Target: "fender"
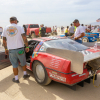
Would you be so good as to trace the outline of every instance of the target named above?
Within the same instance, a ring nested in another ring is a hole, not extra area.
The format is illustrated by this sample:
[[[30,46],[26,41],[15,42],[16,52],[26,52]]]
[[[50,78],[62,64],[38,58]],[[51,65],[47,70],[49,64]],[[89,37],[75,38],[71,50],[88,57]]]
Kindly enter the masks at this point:
[[[62,71],[66,71],[64,69],[62,70],[62,68],[64,64],[64,62],[67,60],[64,59],[50,54],[41,52],[34,52],[32,55],[31,59],[31,63],[35,62],[33,61],[38,61],[42,63],[46,68],[58,71],[62,72]],[[30,66],[31,68],[32,70],[32,66]],[[69,62],[69,61],[68,60],[68,62]],[[65,67],[64,66],[64,68],[65,68]]]

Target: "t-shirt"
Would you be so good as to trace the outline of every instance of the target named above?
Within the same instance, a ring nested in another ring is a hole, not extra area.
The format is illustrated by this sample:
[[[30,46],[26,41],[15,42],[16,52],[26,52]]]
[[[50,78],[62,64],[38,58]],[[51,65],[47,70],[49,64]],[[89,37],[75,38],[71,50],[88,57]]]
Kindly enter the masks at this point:
[[[78,37],[83,33],[84,33],[83,25],[82,27],[81,25],[77,27],[74,35],[74,38]]]
[[[57,27],[55,25],[55,29],[57,32]]]
[[[73,26],[72,25],[69,29],[70,33],[74,33],[74,31],[75,27]]]
[[[94,30],[94,27],[92,27],[92,30]]]
[[[66,28],[65,33],[68,33],[68,29],[67,30]]]
[[[19,48],[24,47],[24,42],[22,38],[21,34],[25,33],[24,30],[24,28],[20,26],[17,26],[19,25],[12,23],[14,24],[11,24],[5,27],[2,34],[3,37],[6,37],[7,41],[7,46],[8,50],[11,49],[15,49]]]
[[[0,26],[0,32],[3,32],[3,30]]]
[[[84,32],[86,32],[86,28],[88,27],[84,26],[83,25]]]

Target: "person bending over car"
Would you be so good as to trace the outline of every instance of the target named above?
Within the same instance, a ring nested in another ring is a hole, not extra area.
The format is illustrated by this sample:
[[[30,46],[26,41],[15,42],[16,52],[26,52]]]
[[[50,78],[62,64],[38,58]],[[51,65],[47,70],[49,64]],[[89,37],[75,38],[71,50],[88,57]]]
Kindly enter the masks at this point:
[[[9,58],[11,63],[13,67],[13,71],[15,76],[16,77],[12,79],[13,82],[18,83],[19,83],[18,74],[18,63],[19,65],[18,60],[19,60],[21,65],[23,69],[23,74],[24,72],[23,78],[25,79],[31,76],[27,74],[26,69],[26,63],[25,51],[27,52],[29,52],[28,42],[25,34],[24,29],[23,27],[17,25],[17,19],[16,17],[12,17],[10,18],[10,22],[11,24],[7,26],[6,26],[2,34],[3,38],[3,45],[5,49],[5,54],[8,55],[9,53]],[[26,46],[26,48],[24,52],[24,49],[24,42]]]
[[[73,38],[74,36],[74,40],[77,42],[82,43],[82,39],[81,38],[85,36],[84,30],[83,27],[82,27],[77,19],[75,19],[73,23],[75,24],[73,25],[77,27],[75,33],[70,37]]]

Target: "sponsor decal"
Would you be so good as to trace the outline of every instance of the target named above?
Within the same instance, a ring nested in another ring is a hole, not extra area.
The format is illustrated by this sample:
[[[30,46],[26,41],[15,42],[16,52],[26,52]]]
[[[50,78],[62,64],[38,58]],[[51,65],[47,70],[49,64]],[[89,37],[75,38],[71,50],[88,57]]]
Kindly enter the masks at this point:
[[[40,51],[44,51],[45,47],[43,45],[40,49]]]
[[[84,55],[88,55],[93,53],[89,51],[84,50],[82,51],[78,51],[80,52]]]
[[[37,47],[34,51],[36,52],[38,50]]]
[[[82,73],[84,74],[73,74],[72,77],[79,75],[79,77],[86,75],[86,73]]]
[[[52,73],[57,75],[59,73],[52,71]]]
[[[51,64],[50,62],[50,67],[58,68],[60,64],[61,60],[60,59],[56,57],[52,57]]]
[[[51,36],[47,37],[50,39],[59,39],[59,38]]]
[[[39,53],[38,52],[34,52],[32,55],[32,59],[33,58],[37,57]]]
[[[44,42],[40,42],[39,45],[42,45],[43,43]]]
[[[56,72],[51,72],[53,73],[49,72],[50,77],[63,82],[66,82],[66,78],[58,75],[57,74]]]

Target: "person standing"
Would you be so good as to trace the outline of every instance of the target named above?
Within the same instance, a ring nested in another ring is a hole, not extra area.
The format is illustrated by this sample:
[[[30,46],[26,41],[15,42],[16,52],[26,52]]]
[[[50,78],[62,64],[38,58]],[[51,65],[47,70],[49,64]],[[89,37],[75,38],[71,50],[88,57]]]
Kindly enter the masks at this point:
[[[25,25],[24,24],[23,26],[25,34],[26,36],[27,30]]]
[[[40,24],[39,31],[39,37],[41,37],[41,26]]]
[[[74,36],[74,40],[77,42],[82,43],[82,39],[81,38],[85,36],[84,30],[83,27],[82,27],[77,19],[75,19],[73,23],[75,24],[73,25],[77,27],[75,33],[70,37],[73,38]]]
[[[41,30],[40,31],[41,37],[45,37],[46,29],[44,26],[44,24],[41,25]]]
[[[17,24],[17,19],[16,17],[12,17],[11,16],[10,21],[11,24],[5,27],[3,33],[2,32],[3,40],[3,45],[5,49],[5,54],[8,55],[9,53],[9,58],[11,63],[13,67],[13,72],[15,76],[16,77],[12,79],[13,82],[18,83],[19,83],[18,74],[18,60],[19,60],[21,65],[23,69],[23,75],[24,73],[23,78],[25,79],[31,76],[28,74],[27,75],[26,68],[26,61],[25,52],[26,51],[27,52],[29,52],[28,42],[24,31],[24,28],[18,25]],[[24,43],[26,45],[25,51],[24,51]]]
[[[94,30],[94,26],[92,26],[91,30],[93,33]]]
[[[1,37],[3,30],[3,29],[4,28],[0,27],[0,37],[2,40],[2,35]]]
[[[86,27],[86,26],[83,25],[85,24],[81,24],[82,28],[83,27],[85,33],[87,28]]]
[[[65,33],[64,32],[64,28],[65,27],[61,26],[61,34]]]
[[[65,31],[65,35],[66,37],[69,36],[69,26],[67,26],[67,29]]]
[[[69,29],[69,36],[72,36],[74,33],[75,28],[72,23],[71,26]]]
[[[55,35],[57,35],[57,26],[55,26]]]

